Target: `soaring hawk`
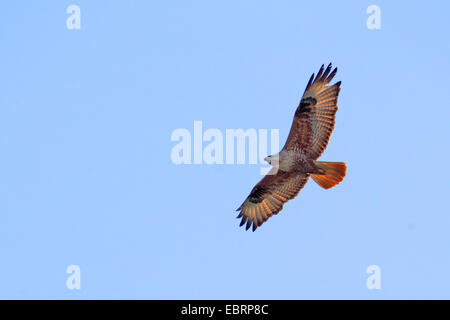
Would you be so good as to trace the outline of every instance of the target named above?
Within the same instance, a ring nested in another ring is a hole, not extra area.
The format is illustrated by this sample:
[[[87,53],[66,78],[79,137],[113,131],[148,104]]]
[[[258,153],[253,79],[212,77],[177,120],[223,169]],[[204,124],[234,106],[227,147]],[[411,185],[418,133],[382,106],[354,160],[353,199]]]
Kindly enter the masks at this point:
[[[325,189],[331,188],[338,184],[344,179],[346,172],[346,165],[342,162],[331,162],[317,161],[327,146],[335,124],[335,116],[338,109],[337,102],[341,81],[329,86],[329,84],[337,72],[337,68],[331,71],[331,62],[326,69],[322,65],[316,77],[312,74],[299,105],[296,110],[290,132],[283,149],[279,153],[264,158],[267,162],[273,166],[269,172],[253,189],[242,205],[238,208],[239,214],[236,218],[242,218],[240,226],[246,224],[246,231],[252,226],[253,232],[270,217],[279,213],[286,202],[296,197],[311,176],[315,182]]]

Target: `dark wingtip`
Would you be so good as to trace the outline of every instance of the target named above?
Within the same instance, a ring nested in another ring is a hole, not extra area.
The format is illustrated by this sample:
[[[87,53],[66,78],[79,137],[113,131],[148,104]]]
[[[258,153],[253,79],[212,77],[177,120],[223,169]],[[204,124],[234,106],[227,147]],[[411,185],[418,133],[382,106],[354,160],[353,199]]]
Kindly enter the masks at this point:
[[[325,70],[319,80],[322,81],[326,80],[331,70],[331,68],[332,64],[330,63]]]
[[[325,80],[326,83],[328,83],[333,79],[337,72],[338,68],[336,66],[327,77]]]
[[[324,64],[322,64],[321,67],[318,72],[314,82],[315,82],[321,79],[324,69]]]
[[[308,88],[309,88],[314,79],[315,73],[313,73],[310,78],[307,84],[305,92]]]

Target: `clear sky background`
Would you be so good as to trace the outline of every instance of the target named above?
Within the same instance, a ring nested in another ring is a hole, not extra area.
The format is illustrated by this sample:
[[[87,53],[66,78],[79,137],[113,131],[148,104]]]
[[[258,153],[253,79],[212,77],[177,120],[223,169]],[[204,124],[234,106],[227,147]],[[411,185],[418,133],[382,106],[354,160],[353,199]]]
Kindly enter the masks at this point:
[[[241,1],[237,2],[183,1],[154,3],[149,1],[2,1],[0,5],[0,150],[0,298],[86,299],[105,298],[191,299],[416,298],[450,298],[449,120],[450,116],[449,1],[319,1]],[[322,160],[347,162],[348,172],[343,183],[327,192],[310,180],[298,197],[254,233],[241,229],[235,211],[260,177],[260,165],[174,165],[171,160],[171,133],[179,127],[193,131],[193,120],[202,120],[204,129],[266,128],[280,129],[280,145],[284,145],[295,109],[311,74],[330,61],[339,68],[335,81],[342,81],[336,127]],[[81,30],[66,29],[66,9],[71,3],[81,6]],[[381,30],[368,30],[366,8],[373,3],[381,7]],[[368,290],[366,267],[377,264],[381,270],[381,290]],[[81,290],[69,290],[66,286],[68,265],[81,267]]]

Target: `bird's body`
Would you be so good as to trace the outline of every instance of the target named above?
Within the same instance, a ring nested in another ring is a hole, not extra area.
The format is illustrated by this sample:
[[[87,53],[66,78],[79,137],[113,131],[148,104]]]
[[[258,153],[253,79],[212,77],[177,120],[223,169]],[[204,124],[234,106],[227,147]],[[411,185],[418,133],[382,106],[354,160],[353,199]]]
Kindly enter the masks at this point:
[[[300,170],[305,173],[315,173],[315,166],[312,160],[307,158],[304,154],[295,150],[283,150],[277,154],[269,157],[271,158],[269,163],[275,167],[283,171],[291,171]]]
[[[346,172],[346,163],[317,161],[325,149],[327,145],[335,123],[335,116],[337,109],[337,101],[341,82],[328,86],[337,71],[337,67],[331,72],[331,63],[325,70],[323,65],[314,79],[314,73],[310,79],[295,114],[291,129],[285,145],[279,153],[265,158],[273,167],[269,173],[253,188],[250,194],[244,202],[236,211],[240,211],[238,218],[242,218],[241,226],[247,222],[246,229],[253,225],[253,231],[269,218],[282,210],[284,203],[296,197],[307,181],[310,176],[323,188],[328,189],[336,185],[342,181]]]

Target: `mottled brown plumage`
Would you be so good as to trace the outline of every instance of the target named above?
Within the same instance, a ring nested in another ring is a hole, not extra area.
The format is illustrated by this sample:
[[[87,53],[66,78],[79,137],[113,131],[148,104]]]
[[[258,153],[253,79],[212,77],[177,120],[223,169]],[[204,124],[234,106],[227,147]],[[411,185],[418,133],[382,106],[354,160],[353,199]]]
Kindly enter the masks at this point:
[[[254,231],[268,219],[282,210],[284,203],[296,197],[299,192],[304,186],[310,176],[323,188],[328,189],[336,185],[342,181],[346,173],[346,163],[339,163],[316,161],[322,154],[327,146],[335,124],[335,117],[337,109],[337,102],[341,81],[330,86],[329,84],[337,72],[337,67],[331,72],[331,62],[326,69],[323,64],[316,77],[311,76],[299,105],[296,110],[290,132],[284,147],[278,154],[267,157],[267,161],[274,166],[271,170],[252,190],[250,194],[244,202],[236,211],[240,211],[238,218],[242,218],[240,226],[246,224],[246,230],[252,227]]]

